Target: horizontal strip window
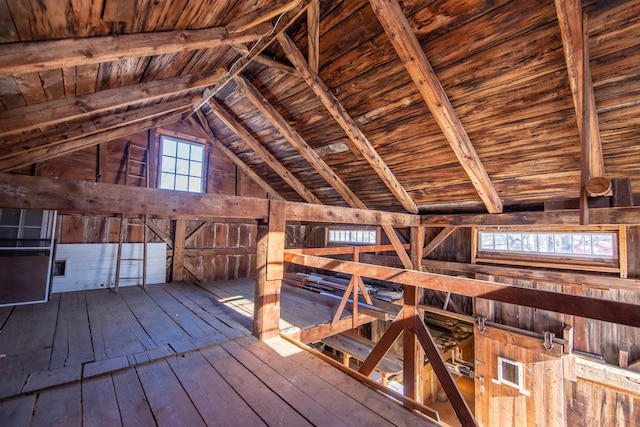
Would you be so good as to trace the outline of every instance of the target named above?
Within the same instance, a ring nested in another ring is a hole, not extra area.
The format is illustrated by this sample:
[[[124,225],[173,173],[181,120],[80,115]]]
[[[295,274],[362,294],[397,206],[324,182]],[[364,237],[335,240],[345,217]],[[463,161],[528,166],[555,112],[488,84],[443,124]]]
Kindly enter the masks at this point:
[[[600,258],[613,259],[617,257],[617,244],[616,233],[555,233],[487,232],[481,231],[479,235],[479,251],[508,252],[532,254],[538,254],[546,256]]]
[[[328,243],[333,244],[343,244],[366,245],[375,245],[377,242],[377,231],[374,229],[328,229]]]
[[[554,231],[479,230],[477,237],[477,249],[475,257],[475,262],[496,263],[527,266],[538,266],[550,268],[584,270],[614,273],[620,272],[620,266],[618,242],[618,233],[611,231],[573,231]]]

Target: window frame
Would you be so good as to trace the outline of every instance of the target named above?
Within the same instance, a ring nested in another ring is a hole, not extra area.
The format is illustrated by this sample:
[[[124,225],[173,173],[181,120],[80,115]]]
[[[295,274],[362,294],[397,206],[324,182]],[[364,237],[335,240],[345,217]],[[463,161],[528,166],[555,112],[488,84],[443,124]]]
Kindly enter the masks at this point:
[[[508,386],[517,389],[520,393],[529,397],[530,393],[525,389],[524,364],[502,356],[498,356],[497,361],[497,379],[493,379],[494,383]],[[503,370],[503,363],[513,366],[517,371],[517,383],[509,380],[505,378]]]
[[[207,194],[209,153],[208,146],[205,139],[177,133],[164,131],[158,133],[158,161],[157,165],[158,169],[157,178],[157,188],[162,190],[188,192],[188,193],[201,194]],[[171,158],[177,160],[187,160],[187,168],[191,168],[192,163],[201,163],[200,176],[192,175],[190,169],[187,174],[177,173],[177,164],[172,172],[163,172],[164,157]],[[202,156],[201,161],[179,157],[178,151],[178,144],[185,144],[191,146],[202,147]],[[164,150],[165,144],[167,139],[176,142],[176,156],[165,155]],[[176,176],[183,176],[187,177],[187,190],[176,189]],[[170,174],[174,176],[173,188],[169,188],[163,187],[163,174]],[[191,178],[200,178],[200,187],[199,191],[189,190],[189,183]]]
[[[335,226],[325,227],[326,234],[325,238],[326,246],[371,246],[380,244],[380,235],[378,227],[363,227]],[[374,242],[366,241],[358,241],[355,239],[335,240],[331,240],[331,236],[332,232],[342,232],[347,233],[368,232],[374,232]]]
[[[593,227],[536,227],[532,229],[527,229],[523,227],[490,227],[474,227],[472,235],[472,263],[487,263],[539,267],[559,269],[581,270],[620,274],[621,277],[626,277],[626,249],[621,246],[626,243],[626,229],[622,227],[609,227],[605,226]],[[495,233],[550,234],[590,234],[591,236],[599,234],[614,234],[613,251],[613,257],[595,255],[566,253],[553,253],[545,254],[538,252],[499,250],[482,250],[480,240],[482,232]]]

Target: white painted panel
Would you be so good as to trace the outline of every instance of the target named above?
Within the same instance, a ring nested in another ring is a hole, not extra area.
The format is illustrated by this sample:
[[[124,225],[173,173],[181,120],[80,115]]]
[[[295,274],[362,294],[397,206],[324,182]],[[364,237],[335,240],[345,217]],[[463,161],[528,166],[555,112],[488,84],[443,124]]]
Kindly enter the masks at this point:
[[[52,293],[97,289],[111,287],[115,284],[117,256],[117,244],[60,244],[56,246],[55,261],[66,261],[65,276],[53,276]],[[119,286],[127,286],[142,285],[142,261],[125,260],[134,258],[142,260],[143,256],[143,243],[138,243],[123,243]],[[147,243],[147,284],[166,283],[166,243]]]

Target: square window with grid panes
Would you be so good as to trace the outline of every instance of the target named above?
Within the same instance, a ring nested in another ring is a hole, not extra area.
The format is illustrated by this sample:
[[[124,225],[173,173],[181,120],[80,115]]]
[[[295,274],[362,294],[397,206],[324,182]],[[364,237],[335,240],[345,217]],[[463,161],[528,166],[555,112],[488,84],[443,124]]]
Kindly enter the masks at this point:
[[[172,190],[194,192],[200,193],[204,191],[203,183],[205,151],[204,146],[201,144],[166,136],[161,136],[161,175],[160,188]]]

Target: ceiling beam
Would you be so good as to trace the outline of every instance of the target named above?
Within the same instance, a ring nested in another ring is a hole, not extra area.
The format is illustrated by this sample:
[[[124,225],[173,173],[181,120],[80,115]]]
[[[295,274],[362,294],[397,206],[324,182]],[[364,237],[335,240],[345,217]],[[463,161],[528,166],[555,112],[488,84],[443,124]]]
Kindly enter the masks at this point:
[[[224,77],[214,85],[205,89],[202,95],[202,99],[194,103],[192,107],[193,111],[200,109],[214,96],[232,80],[234,76],[240,73],[276,39],[277,35],[283,32],[297,20],[306,10],[311,0],[299,0],[294,8],[283,14],[277,21],[272,31],[253,44],[248,53],[234,62]]]
[[[588,38],[587,31],[583,18],[581,0],[556,0],[555,2],[559,25],[561,32],[567,68],[580,135],[582,140],[586,142],[588,149],[588,162],[589,178],[604,177],[605,173],[603,156],[593,84],[591,79],[588,48]]]
[[[299,2],[299,0],[276,0],[256,10],[246,14],[239,18],[227,24],[226,27],[229,33],[233,34],[244,31],[271,20],[277,16],[286,12],[296,6]]]
[[[316,256],[299,254],[285,251],[284,261],[309,267],[350,274],[433,290],[447,292],[475,298],[481,298],[577,316],[636,327],[640,327],[640,309],[639,305],[535,289],[473,279],[373,265]]]
[[[369,0],[376,15],[426,104],[483,202],[489,213],[500,213],[503,209],[502,202],[461,123],[457,115],[428,60],[403,11],[397,0]]]
[[[237,75],[234,80],[241,92],[254,106],[274,127],[327,182],[352,207],[357,208],[366,208],[366,206],[351,190],[344,182],[331,168],[288,123],[286,120],[258,90],[242,75]]]
[[[320,13],[319,0],[313,0],[309,6],[307,13],[307,22],[308,56],[308,62],[310,70],[315,74],[318,74],[319,70],[319,33]]]
[[[196,112],[197,120],[193,115],[188,118],[196,130],[197,130],[232,162],[255,183],[267,193],[272,198],[278,200],[284,200],[284,198],[258,175],[245,163],[222,143],[215,136],[208,121],[200,109]]]
[[[42,133],[21,135],[13,141],[9,137],[0,147],[0,170],[5,171],[24,166],[24,162],[28,160],[29,153],[37,152],[46,153],[54,146],[64,144],[68,145],[73,141],[91,136],[95,134],[127,125],[131,125],[138,122],[180,110],[186,110],[190,105],[190,99],[179,99],[174,101],[152,105],[133,110],[74,123],[69,126],[64,126]],[[32,161],[25,164],[32,164]]]
[[[351,207],[356,208],[366,209],[366,205],[358,198],[344,182],[289,124],[261,93],[242,75],[238,75],[234,79],[241,92],[267,119],[276,129],[307,161]],[[411,261],[403,247],[395,231],[392,226],[382,225],[384,230],[406,268],[411,268]]]
[[[349,137],[353,151],[361,154],[389,189],[403,207],[409,212],[414,214],[418,212],[417,206],[410,196],[394,175],[388,166],[375,150],[367,138],[330,90],[324,81],[310,69],[303,55],[295,44],[285,33],[280,33],[277,38],[289,59],[324,106]]]
[[[322,204],[320,200],[308,189],[290,172],[259,142],[233,117],[222,106],[212,99],[209,102],[214,114],[248,146],[275,172],[288,184],[305,200],[309,203]]]
[[[286,64],[273,59],[263,54],[253,56],[253,61],[269,67],[272,67],[285,72],[289,74],[298,74],[296,69]],[[233,45],[234,49],[244,55],[248,54],[251,51],[244,45]]]
[[[530,226],[580,226],[580,210],[566,210],[564,211],[542,212],[522,212],[495,214],[460,214],[438,215],[421,215],[421,222],[422,226],[461,226],[465,227],[478,226],[511,226],[515,227]],[[640,207],[627,207],[625,208],[604,208],[590,209],[590,225],[640,225]]]
[[[152,215],[167,218],[175,218],[179,217],[263,219],[268,217],[269,200],[265,199],[184,192],[141,187],[42,177],[36,177],[14,174],[0,173],[0,206],[6,208],[55,210],[67,212],[102,215],[120,214],[135,215]]]
[[[192,30],[183,30],[147,33],[143,33],[43,41],[0,44],[0,75],[10,75],[107,62],[111,62],[134,57],[142,57],[160,55],[202,49],[212,49],[235,44],[255,42],[273,30],[269,23],[253,27],[245,32],[229,34],[226,28],[220,27]]]
[[[95,92],[59,100],[55,100],[7,110],[0,112],[0,136],[8,135],[30,130],[44,126],[57,124],[66,121],[74,120],[94,114],[139,103],[146,102],[204,87],[219,81],[225,70],[218,70],[213,73],[209,72],[185,75]]]
[[[11,156],[0,160],[0,172],[4,172],[71,153],[80,150],[121,138],[153,128],[173,123],[179,120],[183,113],[184,109],[180,109],[171,113],[156,117],[130,123],[128,122],[121,123],[118,127],[84,136],[71,140],[59,140],[55,142],[26,151],[18,152]]]

